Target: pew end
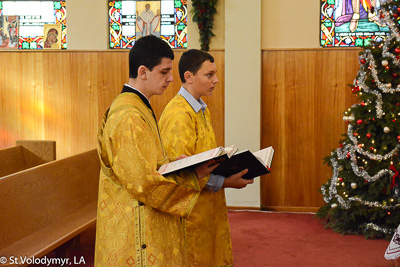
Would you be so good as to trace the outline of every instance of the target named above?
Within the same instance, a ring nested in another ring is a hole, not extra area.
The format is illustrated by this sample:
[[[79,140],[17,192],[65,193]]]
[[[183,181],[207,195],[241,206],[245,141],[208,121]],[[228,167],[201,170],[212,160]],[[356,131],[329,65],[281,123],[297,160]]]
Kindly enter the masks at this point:
[[[55,250],[87,229],[95,225],[97,212],[97,201],[100,164],[96,149],[87,152],[63,159],[44,164],[36,167],[0,178],[0,214],[0,256],[22,258],[40,258]],[[15,266],[27,266],[28,264],[19,263]]]
[[[16,142],[16,146],[0,149],[0,177],[6,176],[15,173],[52,161],[56,160],[56,142],[54,141],[21,140]]]

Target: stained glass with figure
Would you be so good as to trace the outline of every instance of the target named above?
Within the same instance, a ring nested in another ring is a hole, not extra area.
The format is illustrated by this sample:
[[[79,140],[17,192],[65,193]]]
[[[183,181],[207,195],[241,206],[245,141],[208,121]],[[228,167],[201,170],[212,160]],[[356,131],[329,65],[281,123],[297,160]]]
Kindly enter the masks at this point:
[[[109,1],[109,26],[110,34],[109,45],[111,49],[129,49],[133,47],[135,40],[147,35],[154,35],[163,39],[169,43],[172,48],[187,48],[187,0],[123,0],[119,1]]]
[[[371,41],[384,41],[389,34],[389,29],[381,19],[380,7],[382,0],[321,0],[320,41],[321,47],[358,47],[368,46]]]
[[[66,1],[9,1],[5,0],[0,2],[0,15],[7,16],[19,16],[19,40],[18,49],[43,49],[44,41],[44,24],[61,24],[61,32],[57,34],[58,38],[61,38],[61,49],[67,49],[66,8]]]

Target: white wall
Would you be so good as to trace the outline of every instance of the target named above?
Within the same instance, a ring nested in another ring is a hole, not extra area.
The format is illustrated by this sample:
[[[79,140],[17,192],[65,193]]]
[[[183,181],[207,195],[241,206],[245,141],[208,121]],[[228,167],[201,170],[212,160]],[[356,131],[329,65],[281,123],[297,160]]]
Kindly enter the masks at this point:
[[[262,16],[261,20],[262,30],[262,49],[277,48],[318,48],[319,44],[320,0],[305,0],[301,1],[295,0],[286,0],[282,1],[272,0],[262,0]]]
[[[108,20],[108,1],[106,0],[101,1],[95,0],[67,0],[66,3],[67,16],[66,20],[67,28],[67,50],[104,50],[108,48],[109,35]]]
[[[225,145],[235,144],[240,150],[245,149],[256,151],[260,149],[260,112],[261,80],[261,0],[252,0],[249,6],[249,2],[240,0],[229,0],[225,2]],[[231,189],[226,189],[227,205],[232,206],[260,207],[260,179],[256,178],[254,183],[241,190]],[[242,20],[238,19],[245,14],[251,14],[251,19]]]

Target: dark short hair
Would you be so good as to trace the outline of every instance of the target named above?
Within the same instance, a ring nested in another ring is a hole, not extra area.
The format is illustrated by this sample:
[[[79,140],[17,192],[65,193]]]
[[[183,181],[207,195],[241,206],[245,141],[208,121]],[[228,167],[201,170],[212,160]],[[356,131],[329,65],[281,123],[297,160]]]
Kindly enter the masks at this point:
[[[138,72],[138,68],[142,65],[146,66],[151,72],[153,68],[161,63],[162,58],[168,58],[172,60],[174,59],[174,55],[173,51],[167,42],[158,37],[151,35],[142,37],[136,41],[129,54],[129,78],[137,78]]]
[[[185,83],[186,81],[184,77],[184,72],[188,71],[192,72],[195,75],[200,68],[201,68],[203,63],[208,60],[209,61],[213,63],[214,63],[214,58],[209,53],[199,50],[195,49],[191,49],[183,53],[179,61],[179,73],[182,83]]]

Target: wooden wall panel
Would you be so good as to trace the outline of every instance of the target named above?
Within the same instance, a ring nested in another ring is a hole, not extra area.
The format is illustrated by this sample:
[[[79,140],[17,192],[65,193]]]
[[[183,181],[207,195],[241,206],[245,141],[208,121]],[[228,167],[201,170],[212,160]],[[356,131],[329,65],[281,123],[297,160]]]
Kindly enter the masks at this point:
[[[90,150],[96,147],[97,129],[104,112],[115,97],[121,90],[124,83],[128,81],[128,57],[129,51],[0,51],[0,58],[0,116],[0,148],[10,147],[15,145],[16,140],[54,140],[57,144],[57,160],[73,155]],[[212,112],[214,127],[216,132],[218,144],[222,145],[224,138],[223,125],[224,117],[223,113],[224,109],[224,51],[214,51],[210,53],[215,56],[219,75],[221,81],[215,91],[213,97],[204,99]],[[174,63],[174,83],[170,85],[163,96],[151,98],[151,102],[158,118],[166,104],[179,89],[180,84],[177,66],[182,51],[175,51],[176,59]]]
[[[345,133],[346,126],[342,119],[344,111],[352,105],[356,100],[347,84],[353,83],[359,67],[358,60],[358,50],[352,49],[312,49],[308,50],[277,50],[263,51],[262,100],[262,147],[272,145],[275,149],[275,155],[272,167],[272,173],[263,177],[261,183],[261,201],[263,209],[290,210],[298,211],[303,210],[314,211],[323,204],[322,196],[319,192],[321,185],[331,177],[331,169],[323,163],[323,158],[329,155],[332,150],[337,148],[341,135]]]

